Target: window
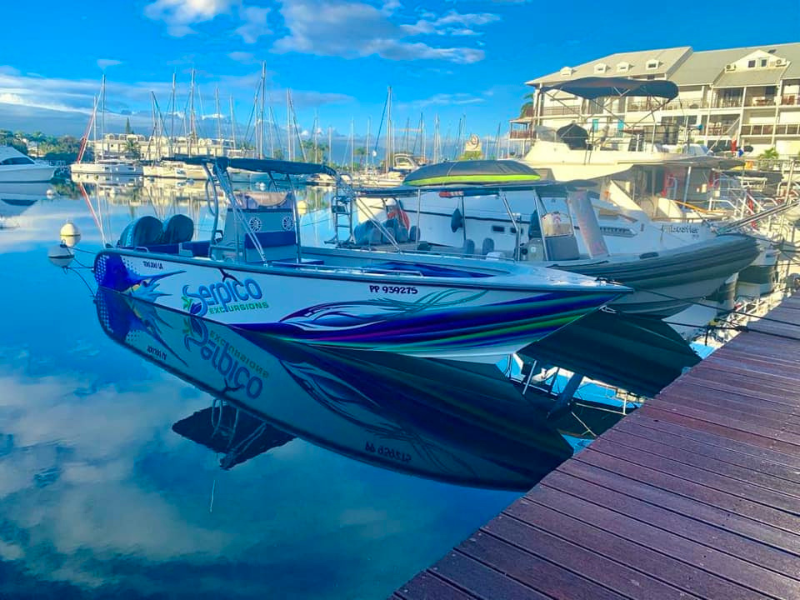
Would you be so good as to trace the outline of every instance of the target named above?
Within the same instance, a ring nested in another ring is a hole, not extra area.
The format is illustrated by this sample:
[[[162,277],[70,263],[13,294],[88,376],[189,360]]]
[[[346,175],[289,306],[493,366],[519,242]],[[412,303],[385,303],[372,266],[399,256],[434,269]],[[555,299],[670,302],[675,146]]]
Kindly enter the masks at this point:
[[[595,74],[601,74],[605,73],[607,69],[607,65],[603,63],[598,63],[600,64],[595,65],[594,70]]]
[[[762,68],[766,68],[768,65],[768,59],[764,58],[763,58],[759,61],[761,69]]]
[[[573,74],[573,69],[570,67],[563,67],[560,72],[561,77],[569,77]]]
[[[750,68],[755,68],[756,64],[756,61],[754,60],[749,60],[747,64],[747,67]]]
[[[20,165],[35,164],[32,160],[26,157],[14,157],[8,158],[0,162],[0,165]]]
[[[646,69],[649,70],[654,70],[658,68],[659,64],[660,64],[658,60],[649,60],[646,64]]]
[[[622,62],[617,65],[617,71],[620,72],[628,72],[629,68],[630,68],[630,64],[625,62]]]

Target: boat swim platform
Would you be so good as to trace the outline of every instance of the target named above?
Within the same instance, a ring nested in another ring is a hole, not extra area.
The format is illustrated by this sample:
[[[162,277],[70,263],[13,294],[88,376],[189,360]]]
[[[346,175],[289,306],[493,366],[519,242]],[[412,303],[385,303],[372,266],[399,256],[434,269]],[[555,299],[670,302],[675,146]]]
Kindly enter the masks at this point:
[[[776,321],[760,320],[698,364],[555,471],[435,564],[398,589],[393,600],[517,599],[729,599],[800,599],[800,298],[788,298],[766,316]]]

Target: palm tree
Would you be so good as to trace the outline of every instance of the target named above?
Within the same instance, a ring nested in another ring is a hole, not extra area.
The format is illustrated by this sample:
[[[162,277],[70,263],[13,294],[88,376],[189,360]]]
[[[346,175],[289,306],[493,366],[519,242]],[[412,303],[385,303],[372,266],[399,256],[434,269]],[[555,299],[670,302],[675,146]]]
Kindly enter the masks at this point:
[[[773,160],[779,158],[779,153],[775,147],[771,147],[766,150],[759,155],[760,160],[761,159]]]
[[[533,101],[533,93],[527,93],[522,98],[528,100],[521,106],[520,113],[520,118],[530,117],[533,116],[533,110],[534,106]]]

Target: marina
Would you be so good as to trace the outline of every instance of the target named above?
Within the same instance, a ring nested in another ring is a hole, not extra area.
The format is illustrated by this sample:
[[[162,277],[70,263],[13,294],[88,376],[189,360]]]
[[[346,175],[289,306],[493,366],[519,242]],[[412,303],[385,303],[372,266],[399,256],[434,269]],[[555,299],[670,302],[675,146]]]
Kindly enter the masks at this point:
[[[68,12],[48,0],[35,35],[17,7],[9,7],[8,44],[28,51],[0,62],[0,268],[4,276],[0,358],[0,600],[210,598],[320,600],[762,598],[788,600],[800,597],[798,498],[800,290],[800,47],[789,19],[779,21],[765,46],[748,28],[733,49],[716,32],[752,19],[744,9],[713,13],[698,4],[690,21],[716,23],[691,47],[688,31],[665,25],[657,42],[617,11],[614,41],[570,39],[561,8],[506,1],[475,10],[449,3],[285,0],[153,0]],[[56,27],[94,32],[81,54],[55,47]]]
[[[799,374],[796,357],[800,341],[800,300],[790,297],[737,337],[666,387],[659,395],[593,442],[588,449],[558,467],[525,495],[469,537],[446,556],[395,592],[394,598],[556,598],[560,597],[625,598],[795,598],[799,591],[797,543],[796,476],[798,453],[796,388]]]

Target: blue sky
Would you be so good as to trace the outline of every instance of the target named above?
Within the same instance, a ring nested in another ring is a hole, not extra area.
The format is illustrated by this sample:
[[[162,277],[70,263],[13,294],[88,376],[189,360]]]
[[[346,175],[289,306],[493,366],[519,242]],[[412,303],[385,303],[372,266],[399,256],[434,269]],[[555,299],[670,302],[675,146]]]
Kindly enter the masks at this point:
[[[171,75],[174,71],[185,95],[191,67],[196,69],[205,114],[214,113],[213,92],[218,85],[224,103],[234,96],[238,120],[246,123],[262,59],[268,61],[269,85],[279,121],[285,119],[284,90],[292,89],[301,128],[310,129],[318,112],[320,127],[348,134],[352,118],[357,133],[364,134],[369,116],[375,133],[389,84],[394,87],[395,125],[401,129],[409,118],[414,126],[423,112],[430,132],[435,114],[440,114],[442,136],[456,134],[459,118],[466,115],[467,129],[487,136],[517,113],[528,79],[617,51],[689,45],[697,50],[799,41],[800,17],[797,0],[772,0],[768,10],[759,2],[706,3],[675,0],[666,5],[620,0],[609,4],[579,0],[540,3],[523,0],[412,2],[408,0],[373,2],[366,0],[116,0],[83,0],[78,3],[41,0],[36,3],[4,2],[3,42],[0,46],[0,128],[30,128],[37,123],[48,133],[81,132],[104,70],[108,79],[108,105],[111,110],[150,110],[150,91],[155,92],[163,110],[167,105]]]

